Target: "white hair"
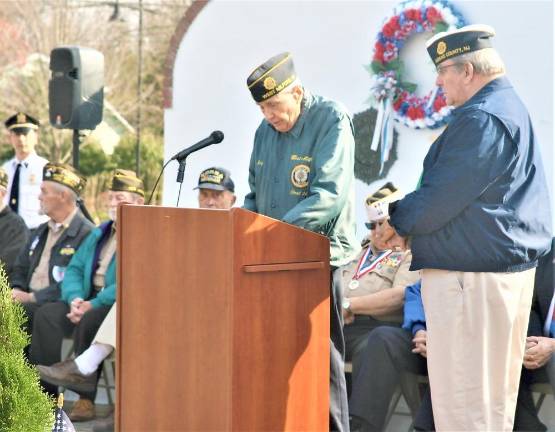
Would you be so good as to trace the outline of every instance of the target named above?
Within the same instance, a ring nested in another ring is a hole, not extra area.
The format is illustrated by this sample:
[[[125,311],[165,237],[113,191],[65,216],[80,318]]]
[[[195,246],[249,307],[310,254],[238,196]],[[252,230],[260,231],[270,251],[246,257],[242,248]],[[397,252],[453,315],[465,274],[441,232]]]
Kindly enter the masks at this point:
[[[505,73],[505,66],[498,52],[492,48],[485,48],[480,50],[460,55],[454,60],[457,65],[458,70],[461,71],[464,63],[468,63],[472,64],[475,73],[484,76],[491,76]]]
[[[298,87],[303,87],[301,82],[300,78],[296,77],[295,80],[288,85],[281,93],[292,93],[295,88]]]
[[[78,200],[78,196],[76,192],[69,187],[60,183],[56,182],[51,182],[53,186],[57,191],[61,193],[64,192],[69,197],[69,201],[73,203],[74,204],[76,204]]]

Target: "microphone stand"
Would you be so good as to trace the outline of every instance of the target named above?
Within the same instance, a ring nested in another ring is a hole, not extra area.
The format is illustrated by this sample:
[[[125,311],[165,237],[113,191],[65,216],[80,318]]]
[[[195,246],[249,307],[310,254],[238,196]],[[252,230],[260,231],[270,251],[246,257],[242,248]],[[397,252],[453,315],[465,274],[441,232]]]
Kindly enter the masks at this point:
[[[178,172],[176,181],[180,184],[176,207],[179,206],[179,202],[186,164],[186,159],[188,155],[205,147],[214,144],[220,143],[224,139],[224,134],[220,131],[214,131],[210,136],[190,147],[181,151],[175,155],[164,164],[159,174],[146,204],[149,205],[154,195],[157,186],[166,167],[171,161],[176,160],[179,164]]]
[[[178,195],[177,200],[176,207],[179,207],[179,203],[181,192],[184,176],[184,174],[186,166],[186,155],[185,157],[181,159],[177,159],[177,160],[179,164],[177,176],[176,181],[180,184],[179,187]]]
[[[177,182],[182,184],[184,179],[184,175],[186,164],[186,157],[182,159],[177,159],[179,165],[176,182],[177,180]]]
[[[181,159],[169,159],[163,166],[154,185],[153,189],[146,204],[146,205],[150,205],[152,199],[157,186],[166,167],[171,161],[176,160],[179,164],[178,172],[176,181],[180,184],[178,197],[176,206],[178,206],[181,192],[181,188],[183,183],[184,175],[186,164],[186,156]]]

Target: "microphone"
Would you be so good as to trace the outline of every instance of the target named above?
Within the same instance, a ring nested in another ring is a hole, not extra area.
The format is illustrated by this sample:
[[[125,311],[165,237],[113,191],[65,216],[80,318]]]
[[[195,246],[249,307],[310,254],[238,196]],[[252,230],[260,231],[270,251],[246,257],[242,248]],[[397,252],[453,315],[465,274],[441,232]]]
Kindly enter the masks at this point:
[[[190,154],[210,145],[220,143],[224,138],[223,132],[219,131],[213,131],[208,137],[189,147],[179,152],[173,156],[170,160],[174,160],[181,161],[186,158]]]

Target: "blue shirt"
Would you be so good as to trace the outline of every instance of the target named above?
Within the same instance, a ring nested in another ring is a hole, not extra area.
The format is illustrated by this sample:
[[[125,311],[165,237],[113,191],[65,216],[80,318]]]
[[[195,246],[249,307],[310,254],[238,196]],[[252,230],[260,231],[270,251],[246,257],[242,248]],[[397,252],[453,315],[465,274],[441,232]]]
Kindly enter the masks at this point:
[[[406,287],[405,292],[404,312],[403,310],[404,319],[402,327],[406,330],[411,331],[414,336],[418,330],[426,330],[426,320],[421,295],[421,280],[416,283]]]
[[[551,240],[551,220],[549,196],[539,148],[527,110],[506,78],[502,77],[489,82],[464,104],[454,110],[453,117],[447,128],[432,145],[424,161],[421,187],[398,202],[391,213],[391,223],[400,235],[412,237],[412,270],[430,268],[472,272],[507,272],[520,271],[535,267],[539,258],[549,252]]]
[[[360,247],[355,235],[354,192],[354,138],[351,118],[340,104],[308,93],[305,89],[300,115],[292,129],[284,133],[277,131],[264,119],[256,131],[249,169],[250,193],[246,195],[244,205],[246,209],[325,235],[331,240],[331,264],[336,267],[345,264],[356,258]]]

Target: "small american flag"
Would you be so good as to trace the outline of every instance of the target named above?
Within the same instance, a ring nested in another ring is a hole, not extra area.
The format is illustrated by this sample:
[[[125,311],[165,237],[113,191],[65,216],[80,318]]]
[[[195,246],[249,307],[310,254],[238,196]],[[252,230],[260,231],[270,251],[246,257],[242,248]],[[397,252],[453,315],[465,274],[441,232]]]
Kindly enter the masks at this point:
[[[57,406],[55,412],[55,421],[51,432],[75,432],[75,429],[72,423],[66,414],[63,410],[63,394],[59,394]]]

